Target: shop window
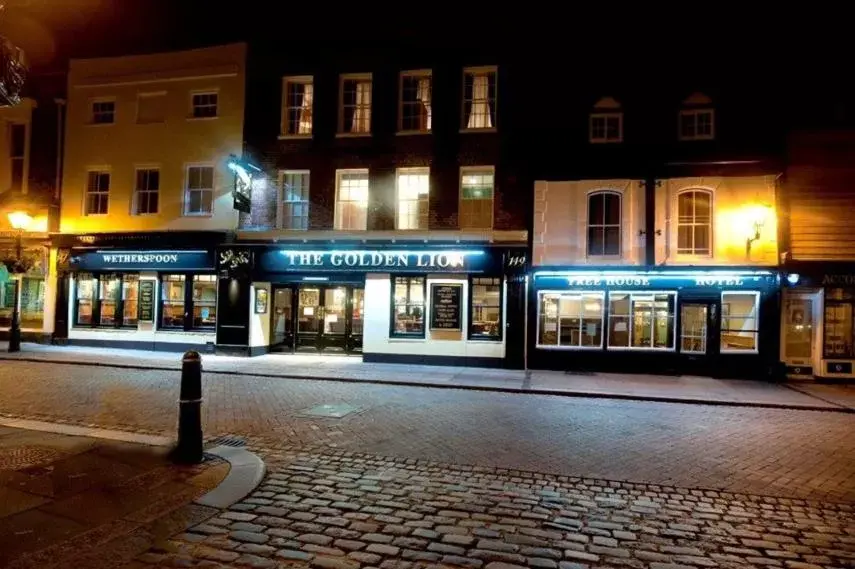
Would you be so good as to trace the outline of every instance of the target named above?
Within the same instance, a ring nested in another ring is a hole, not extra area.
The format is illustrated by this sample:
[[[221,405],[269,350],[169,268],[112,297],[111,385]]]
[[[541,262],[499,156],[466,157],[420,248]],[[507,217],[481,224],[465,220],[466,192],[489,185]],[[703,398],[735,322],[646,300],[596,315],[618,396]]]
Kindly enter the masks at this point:
[[[167,274],[161,276],[161,312],[160,325],[161,329],[184,330],[208,330],[216,328],[216,320],[217,279],[215,275]]]
[[[722,292],[721,319],[721,352],[754,353],[758,351],[759,320],[758,316],[759,304],[759,293],[755,292]]]
[[[603,340],[603,319],[604,293],[591,291],[592,292],[539,292],[539,312],[538,345],[544,347],[589,348],[601,348]]]
[[[403,168],[397,170],[397,207],[396,224],[398,230],[428,229],[429,191],[429,168]]]
[[[680,193],[677,197],[678,218],[677,225],[677,253],[683,255],[710,256],[712,251],[712,193],[705,190],[691,190]]]
[[[164,275],[162,278],[161,289],[162,293],[161,326],[165,328],[184,329],[185,321],[185,275]]]
[[[676,292],[646,293],[609,292],[609,330],[608,348],[613,349],[651,349],[672,350],[675,346],[675,335],[674,331],[676,296]]]
[[[78,327],[137,327],[137,316],[138,274],[107,274],[93,275],[82,273],[76,277],[75,312],[74,325]]]
[[[22,328],[37,329],[41,329],[43,325],[44,315],[45,280],[41,277],[23,277],[21,284],[20,317],[20,324]]]
[[[122,326],[136,327],[138,323],[138,307],[139,279],[138,275],[124,275],[122,278],[122,294],[121,299],[123,304],[122,313]]]
[[[425,277],[393,277],[393,299],[391,331],[391,337],[424,337],[425,333]]]
[[[502,336],[502,279],[478,277],[471,280],[470,293],[470,316],[471,320],[469,332],[469,339],[478,340],[501,340]]]
[[[813,299],[800,296],[795,296],[788,293],[785,302],[785,348],[784,353],[787,358],[803,358],[808,359],[812,357],[813,332]]]
[[[119,297],[119,290],[120,280],[117,275],[101,275],[99,278],[99,294],[98,298],[100,305],[100,311],[99,324],[102,326],[115,326],[116,322]]]
[[[75,325],[80,326],[91,326],[93,323],[94,307],[94,292],[97,285],[97,279],[91,275],[81,273],[77,276],[76,283],[76,312]]]
[[[215,275],[195,275],[193,278],[193,328],[214,328],[216,323],[217,279]]]
[[[824,354],[825,358],[855,358],[855,319],[853,319],[853,308],[855,308],[855,293],[852,289],[830,288],[825,290]]]
[[[5,327],[10,326],[11,322],[11,316],[14,306],[14,281],[10,280],[0,284],[0,326]]]
[[[589,195],[588,204],[587,256],[620,256],[621,252],[621,194],[614,192],[597,192]]]
[[[461,168],[461,186],[459,224],[461,229],[491,229],[493,225],[494,173],[493,167]]]

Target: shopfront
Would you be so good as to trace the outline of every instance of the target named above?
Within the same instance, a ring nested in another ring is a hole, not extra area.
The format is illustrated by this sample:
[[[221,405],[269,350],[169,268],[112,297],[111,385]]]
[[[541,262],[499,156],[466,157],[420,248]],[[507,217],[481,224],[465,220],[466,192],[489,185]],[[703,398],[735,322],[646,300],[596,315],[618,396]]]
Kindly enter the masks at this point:
[[[391,243],[384,246],[331,249],[258,246],[247,249],[252,260],[248,350],[251,355],[270,352],[361,355],[365,361],[521,367],[524,345],[525,251],[494,247],[454,246],[404,249]],[[225,258],[234,258],[236,253],[228,253]]]
[[[661,269],[655,270],[589,269],[557,270],[538,269],[534,274],[529,316],[531,324],[529,367],[578,371],[604,371],[765,378],[774,374],[778,342],[778,274],[769,270],[720,269]]]

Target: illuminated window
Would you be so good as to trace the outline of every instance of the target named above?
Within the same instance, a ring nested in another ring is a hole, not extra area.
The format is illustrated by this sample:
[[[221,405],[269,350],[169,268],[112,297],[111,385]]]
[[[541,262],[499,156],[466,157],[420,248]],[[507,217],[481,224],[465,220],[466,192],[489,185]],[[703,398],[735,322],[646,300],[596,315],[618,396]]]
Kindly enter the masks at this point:
[[[310,172],[306,171],[280,171],[281,186],[279,210],[279,227],[283,229],[302,230],[308,230]]]
[[[204,93],[196,93],[192,94],[192,118],[212,118],[218,116],[218,93],[214,92],[206,92]]]
[[[620,256],[621,252],[621,194],[614,192],[605,191],[589,194],[588,201],[587,256]]]
[[[116,275],[101,275],[99,279],[99,297],[100,311],[99,324],[102,326],[115,326],[118,315],[117,312],[120,294],[120,278]]]
[[[336,174],[336,198],[335,229],[344,230],[355,230],[362,231],[367,229],[367,212],[369,191],[368,178],[368,170],[338,170]]]
[[[339,134],[369,134],[371,129],[371,121],[372,81],[371,74],[360,74],[356,75],[341,75],[340,97]]]
[[[590,142],[595,143],[616,143],[622,141],[623,133],[623,124],[622,126],[623,115],[620,104],[614,99],[610,97],[605,97],[597,102],[589,118],[589,134]]]
[[[192,303],[193,317],[192,327],[195,329],[215,329],[216,321],[217,277],[214,275],[193,275]]]
[[[283,96],[282,127],[281,134],[287,136],[311,136],[313,123],[312,119],[313,111],[313,77],[284,77],[283,82]]]
[[[185,203],[184,215],[211,215],[213,207],[214,179],[214,171],[213,167],[207,166],[188,166],[186,176]]]
[[[103,215],[108,213],[108,205],[111,176],[109,172],[103,171],[88,171],[84,210],[84,215]]]
[[[91,326],[93,322],[95,294],[95,290],[97,286],[97,280],[94,276],[80,272],[76,277],[76,296],[75,325],[80,326]]]
[[[677,223],[677,254],[710,256],[712,251],[712,193],[705,190],[691,190],[679,193],[677,199],[678,218]]]
[[[428,229],[429,199],[429,168],[405,168],[397,170],[397,200],[396,223],[397,229],[403,230]]]
[[[134,213],[138,215],[158,213],[159,201],[159,170],[155,168],[136,169],[136,181],[134,197]]]
[[[673,349],[675,345],[674,327],[676,296],[676,292],[646,293],[637,293],[609,292],[609,320],[608,343],[609,348],[647,349]]]
[[[460,229],[491,229],[493,222],[494,174],[493,167],[461,168],[461,191],[459,221]]]
[[[723,292],[721,302],[721,352],[754,353],[758,352],[759,320],[759,292]]]
[[[122,308],[122,319],[121,326],[136,327],[138,322],[138,309],[139,281],[138,275],[122,275],[122,292],[121,296]]]
[[[393,277],[393,296],[392,319],[390,335],[394,337],[425,337],[425,277]]]
[[[115,121],[115,101],[93,101],[91,108],[91,115],[90,119],[92,124],[113,124]]]
[[[582,292],[539,292],[538,297],[539,316],[538,337],[538,345],[543,347],[570,348],[601,348],[603,341],[603,313],[605,292],[584,291]]]
[[[399,130],[403,132],[429,132],[432,127],[432,109],[431,105],[432,89],[432,82],[431,71],[417,71],[401,72],[400,81]]]
[[[470,310],[471,320],[469,332],[469,339],[478,340],[500,340],[502,336],[502,278],[494,278],[476,277],[471,279],[470,294]]]
[[[467,130],[490,129],[496,128],[496,107],[497,73],[496,67],[485,67],[481,68],[470,68],[464,69],[463,80],[463,98],[462,129]]]
[[[27,128],[25,124],[9,124],[10,150],[10,165],[11,169],[10,190],[19,193],[23,191],[24,179],[24,169],[26,149],[26,132]]]
[[[185,275],[163,275],[161,281],[161,328],[184,329],[185,325]]]
[[[824,350],[824,358],[855,358],[855,317],[855,290],[842,288],[830,288],[825,290]]]
[[[104,274],[94,275],[79,273],[75,280],[75,308],[74,327],[105,327],[110,328],[125,327],[136,328],[138,320],[138,286],[139,278],[137,274]]]

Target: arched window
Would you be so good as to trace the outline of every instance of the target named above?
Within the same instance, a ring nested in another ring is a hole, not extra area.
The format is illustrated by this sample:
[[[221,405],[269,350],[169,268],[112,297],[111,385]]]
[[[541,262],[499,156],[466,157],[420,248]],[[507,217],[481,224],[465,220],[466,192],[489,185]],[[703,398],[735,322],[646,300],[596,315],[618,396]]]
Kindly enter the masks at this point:
[[[621,196],[618,192],[606,191],[591,193],[588,198],[587,256],[619,256],[621,252]]]
[[[712,193],[706,190],[694,189],[678,193],[677,200],[678,217],[677,222],[677,254],[708,256],[712,253]]]
[[[622,123],[623,115],[620,103],[613,98],[609,97],[604,97],[595,104],[590,115],[589,134],[590,143],[616,143],[622,141],[623,131]]]

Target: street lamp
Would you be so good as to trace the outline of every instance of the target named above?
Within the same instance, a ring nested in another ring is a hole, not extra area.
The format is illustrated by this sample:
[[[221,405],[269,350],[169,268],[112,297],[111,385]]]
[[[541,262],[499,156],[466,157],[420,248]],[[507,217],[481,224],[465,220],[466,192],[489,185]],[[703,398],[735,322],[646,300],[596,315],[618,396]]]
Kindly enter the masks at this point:
[[[14,279],[13,304],[13,310],[11,319],[8,352],[19,352],[21,341],[20,316],[20,289],[21,279],[18,277]],[[28,213],[21,211],[12,212],[7,215],[9,221],[13,229],[17,231],[16,238],[16,263],[20,264],[22,257],[22,240],[24,231],[29,227],[32,222],[32,218]]]

